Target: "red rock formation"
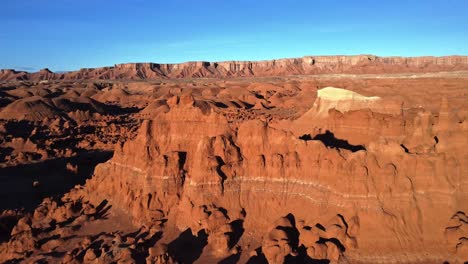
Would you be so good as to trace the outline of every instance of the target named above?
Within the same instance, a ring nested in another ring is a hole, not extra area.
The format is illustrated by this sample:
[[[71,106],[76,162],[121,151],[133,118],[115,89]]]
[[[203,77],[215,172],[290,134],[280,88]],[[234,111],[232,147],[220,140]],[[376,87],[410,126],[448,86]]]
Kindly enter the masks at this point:
[[[340,215],[341,229],[335,225],[325,226],[325,231],[333,233],[346,248],[345,253],[333,243],[307,244],[311,259],[323,257],[337,260],[341,254],[352,260],[365,262],[390,261],[437,261],[451,258],[447,251],[453,244],[443,242],[446,222],[456,210],[465,211],[466,179],[452,177],[464,171],[467,156],[455,157],[451,148],[442,153],[435,153],[434,146],[438,142],[422,140],[433,135],[428,131],[431,125],[418,115],[410,134],[403,128],[395,130],[396,135],[380,135],[386,142],[369,139],[366,146],[358,151],[344,147],[327,148],[322,139],[302,140],[288,132],[271,128],[265,123],[258,121],[245,122],[235,131],[221,115],[209,111],[204,113],[196,105],[192,97],[174,98],[169,112],[143,124],[136,139],[117,148],[113,159],[97,167],[93,178],[87,182],[85,190],[90,197],[109,197],[113,203],[132,213],[134,220],[140,223],[156,223],[163,217],[176,222],[180,230],[191,228],[196,233],[195,226],[202,221],[201,227],[209,232],[208,244],[226,251],[229,237],[220,237],[202,222],[209,216],[198,217],[190,213],[197,208],[212,204],[226,209],[230,216],[238,219],[245,212],[244,228],[267,232],[268,223],[283,215],[290,213],[306,222],[324,223],[334,216]],[[262,249],[267,259],[275,263],[294,251],[287,245],[291,239],[279,229],[263,245]],[[402,137],[408,146],[407,151],[399,145]],[[224,217],[215,230],[228,222]],[[370,122],[368,127],[378,127],[379,123]],[[359,228],[353,227],[347,222],[354,222]],[[338,228],[335,234],[329,229]],[[326,240],[331,237],[318,235]],[[381,117],[371,116],[372,120]],[[230,232],[227,226],[224,232]]]
[[[0,262],[18,262],[177,263],[262,262],[279,263],[286,262],[305,263],[325,259],[332,262],[369,263],[422,263],[461,262],[466,260],[468,182],[466,178],[466,133],[465,75],[451,74],[428,77],[424,74],[411,77],[311,77],[264,78],[221,80],[171,80],[148,82],[23,82],[0,85],[0,95],[5,97],[0,113],[6,113],[0,121],[0,177],[8,184],[0,184],[1,205],[6,207],[17,198],[21,208],[25,193],[59,198],[48,198],[21,211],[8,210],[0,215]],[[171,72],[175,76],[212,76],[214,64],[192,63],[177,66],[121,65],[100,72],[82,71],[83,76],[107,76],[111,78],[126,78]],[[374,68],[365,65],[382,59],[364,57],[332,57],[308,62],[325,70],[342,71],[346,67],[334,68],[337,62],[353,65],[363,71]],[[261,74],[275,74],[285,67],[291,72],[306,59],[267,62],[269,69]],[[252,63],[245,68],[240,64],[225,64],[222,73],[228,75],[234,71],[246,74],[258,73],[258,64]],[[350,90],[324,97],[319,88],[339,84]],[[406,60],[410,65],[437,69],[429,62],[453,63],[430,58],[419,61]],[[98,160],[91,155],[93,150],[107,150],[114,148],[114,154]],[[59,192],[48,192],[58,180],[64,180]],[[80,177],[82,181],[64,187]]]
[[[46,69],[35,73],[19,72],[12,70],[0,70],[0,81],[7,81],[30,80],[34,81],[51,80],[108,79],[154,79],[177,78],[194,78],[209,77],[218,78],[222,77],[271,76],[301,75],[308,74],[339,73],[402,73],[423,72],[456,71],[468,69],[468,57],[464,56],[429,57],[380,57],[372,55],[358,55],[356,56],[308,56],[300,58],[271,60],[267,61],[236,61],[214,62],[189,62],[177,64],[135,63],[117,64],[113,67],[91,68],[63,73],[53,73]]]

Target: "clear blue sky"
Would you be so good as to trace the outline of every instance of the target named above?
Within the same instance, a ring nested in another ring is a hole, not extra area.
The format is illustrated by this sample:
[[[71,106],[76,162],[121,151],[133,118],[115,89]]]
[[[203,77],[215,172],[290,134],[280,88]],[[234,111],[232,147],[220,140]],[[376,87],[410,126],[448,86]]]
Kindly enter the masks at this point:
[[[468,0],[340,0],[286,0],[282,1],[268,0],[146,0],[2,0],[0,4],[0,68],[13,68],[31,71],[46,67],[56,71],[111,65],[126,62],[152,62],[171,63],[200,60],[214,61],[231,60],[254,60],[313,55],[364,54],[412,56],[429,55],[468,55]]]

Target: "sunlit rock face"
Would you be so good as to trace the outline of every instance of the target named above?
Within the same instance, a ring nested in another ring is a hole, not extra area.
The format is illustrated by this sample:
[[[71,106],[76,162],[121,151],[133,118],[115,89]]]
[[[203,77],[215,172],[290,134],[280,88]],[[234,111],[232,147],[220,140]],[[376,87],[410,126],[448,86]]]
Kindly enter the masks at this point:
[[[104,80],[65,81],[47,80],[0,83],[0,194],[4,211],[0,213],[0,262],[103,263],[308,263],[322,262],[343,263],[461,263],[466,260],[468,185],[467,175],[466,72],[420,74],[346,75],[340,73],[353,70],[365,72],[401,68],[414,70],[458,69],[463,60],[457,57],[450,60],[427,58],[418,60],[364,56],[330,56],[245,63],[241,62],[211,63],[197,62],[174,65],[142,64],[121,64],[114,67],[82,70],[62,77],[108,79]],[[314,73],[332,72],[325,76],[275,76],[287,72],[291,74]],[[257,74],[276,75],[268,78],[224,78]],[[185,76],[210,77],[219,75],[223,78],[177,79]],[[38,75],[55,77],[54,73],[43,69]],[[135,78],[155,78],[151,81],[130,81]],[[28,79],[29,75],[5,71]]]
[[[377,108],[380,97],[366,97],[343,89],[326,88],[318,91],[317,99],[310,111],[328,122],[346,122],[364,113],[371,121],[364,126],[345,127],[329,137],[318,135],[314,138],[299,138],[291,132],[272,128],[265,122],[257,121],[245,122],[234,130],[221,115],[210,110],[203,113],[191,98],[179,98],[168,112],[151,121],[144,121],[136,139],[118,147],[113,158],[97,167],[93,178],[88,181],[85,188],[89,196],[108,197],[133,215],[135,221],[141,224],[168,219],[175,222],[181,231],[190,228],[195,233],[202,229],[205,216],[193,216],[195,211],[215,205],[226,210],[230,219],[242,219],[245,228],[251,230],[253,236],[259,238],[277,218],[290,214],[312,225],[325,223],[339,215],[343,224],[329,226],[315,234],[320,237],[336,238],[342,246],[331,249],[336,244],[310,245],[310,257],[324,256],[337,260],[344,256],[365,262],[420,261],[431,261],[448,257],[447,252],[455,252],[454,242],[440,243],[446,240],[447,221],[458,211],[464,211],[466,179],[462,178],[466,156],[455,156],[452,149],[446,148],[444,152],[437,152],[431,124],[425,121],[429,114],[422,112],[418,114],[411,129],[405,128],[401,115],[380,114],[372,111],[373,104]],[[350,136],[362,129],[373,130],[381,123],[373,121],[381,118],[393,120],[396,126],[374,138],[367,138],[364,145],[353,145],[339,137],[342,135]],[[271,242],[264,242],[262,249],[271,264],[293,253],[295,249],[290,246],[271,249]],[[222,252],[227,252],[230,236],[223,242],[217,238],[207,240]],[[327,116],[321,116],[323,105],[327,102],[342,111],[339,116],[329,111]],[[351,235],[345,228],[351,220],[355,226]],[[272,238],[286,236],[273,230]],[[330,234],[318,234],[339,228]],[[336,131],[331,125],[329,134]],[[306,237],[307,229],[302,231]]]
[[[304,118],[315,118],[319,119],[328,117],[330,110],[334,109],[342,113],[362,109],[369,109],[375,112],[384,112],[385,110],[383,107],[381,99],[377,96],[371,96],[367,97],[352,91],[344,89],[332,87],[328,87],[317,90],[317,98],[312,107],[304,116]]]
[[[8,69],[0,71],[0,81],[10,81],[29,80],[33,81],[50,80],[69,80],[92,79],[113,80],[117,79],[128,80],[180,78],[227,77],[258,77],[313,74],[346,73],[360,74],[367,73],[375,74],[390,73],[406,73],[452,71],[468,70],[468,56],[422,57],[380,57],[373,55],[358,55],[356,56],[307,56],[298,58],[258,61],[238,61],[208,62],[200,61],[175,64],[145,63],[131,63],[117,64],[111,67],[89,68],[63,73],[54,73],[47,69],[34,73],[30,73]]]
[[[327,87],[317,90],[317,97],[311,108],[300,117],[294,121],[291,130],[298,135],[308,135],[311,137],[331,131],[338,137],[346,139],[354,144],[366,144],[376,140],[383,136],[387,138],[392,137],[400,137],[403,132],[402,103],[395,100],[389,100],[381,98],[377,96],[365,96],[355,92],[340,88],[330,87]]]

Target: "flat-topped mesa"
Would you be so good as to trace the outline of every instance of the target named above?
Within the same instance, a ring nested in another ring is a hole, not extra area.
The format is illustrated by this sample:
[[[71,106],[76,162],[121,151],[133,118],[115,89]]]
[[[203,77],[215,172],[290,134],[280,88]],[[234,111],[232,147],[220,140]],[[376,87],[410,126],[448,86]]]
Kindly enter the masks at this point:
[[[306,56],[299,58],[291,58],[257,61],[232,61],[214,62],[198,61],[173,64],[147,63],[127,63],[117,64],[112,67],[105,67],[84,69],[63,73],[55,73],[44,71],[32,73],[1,70],[0,75],[0,81],[6,81],[29,80],[33,81],[44,80],[56,80],[63,79],[67,80],[90,79],[152,79],[175,78],[203,78],[244,77],[255,76],[260,77],[316,74],[345,73],[363,74],[400,73],[435,72],[468,70],[468,56],[422,57],[380,57],[373,55],[358,55],[354,56]]]
[[[401,64],[403,63],[412,66],[418,66],[434,64],[437,65],[451,65],[464,64],[468,64],[468,56],[450,56],[436,57],[432,56],[412,57],[401,57],[394,56],[390,57],[376,57],[377,62],[382,62],[388,64]]]
[[[375,112],[379,112],[381,98],[376,96],[372,96],[368,97],[349,90],[338,88],[330,87],[326,87],[317,91],[317,98],[312,109],[309,111],[315,111],[316,115],[321,116],[328,116],[328,111],[333,108],[341,112],[347,112],[353,110],[363,109],[368,108],[374,110],[378,110]]]
[[[378,57],[374,55],[357,55],[355,56],[306,56],[302,58],[303,61],[308,64],[313,65],[324,65],[328,64],[341,65],[356,65],[375,61]]]
[[[367,97],[352,91],[340,88],[330,87],[326,87],[319,90],[318,91],[318,97],[322,99],[335,100],[335,101],[342,100],[346,100],[367,101],[375,101],[380,99],[380,97],[375,96]]]
[[[299,122],[310,122],[317,121],[317,119],[325,119],[329,116],[329,112],[333,109],[342,113],[364,109],[368,109],[376,113],[399,114],[401,110],[401,106],[393,104],[390,105],[383,103],[383,99],[377,96],[365,96],[355,92],[340,88],[330,87],[326,87],[321,89],[317,90],[317,97],[311,109],[296,121]]]
[[[292,131],[298,136],[305,135],[314,136],[322,134],[328,130],[334,133],[337,138],[346,138],[351,144],[360,145],[366,145],[376,140],[381,137],[392,138],[399,138],[404,137],[404,123],[402,117],[402,102],[376,96],[365,96],[353,91],[340,88],[330,87],[327,87],[317,90],[317,96],[311,108],[299,118],[293,121],[293,125],[290,126]]]

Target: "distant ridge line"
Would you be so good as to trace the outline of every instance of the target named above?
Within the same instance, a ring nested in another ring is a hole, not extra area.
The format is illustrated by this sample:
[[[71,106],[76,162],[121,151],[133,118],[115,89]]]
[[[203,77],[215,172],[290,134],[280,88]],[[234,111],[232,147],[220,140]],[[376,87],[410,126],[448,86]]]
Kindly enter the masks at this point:
[[[381,57],[373,55],[339,55],[335,56],[306,56],[299,58],[291,58],[255,61],[226,61],[216,62],[198,61],[179,63],[123,63],[112,66],[93,68],[83,68],[77,71],[59,72],[53,72],[46,68],[33,73],[11,69],[0,70],[0,81],[27,81],[56,80],[84,80],[88,79],[113,80],[125,79],[134,80],[159,79],[202,78],[256,77],[282,76],[335,73],[364,74],[395,73],[412,73],[468,70],[468,56],[442,56],[400,57],[396,56],[386,57]]]

